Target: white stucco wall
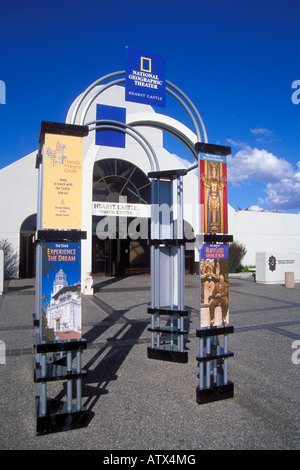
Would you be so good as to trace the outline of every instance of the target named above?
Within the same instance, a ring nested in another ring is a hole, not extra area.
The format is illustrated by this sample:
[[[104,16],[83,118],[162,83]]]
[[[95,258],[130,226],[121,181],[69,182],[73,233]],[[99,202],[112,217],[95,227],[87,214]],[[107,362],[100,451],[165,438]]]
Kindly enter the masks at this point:
[[[298,250],[300,235],[300,214],[284,214],[264,212],[236,211],[228,205],[229,227],[229,234],[234,235],[234,240],[246,244],[247,252],[242,264],[255,265],[256,253],[270,250],[292,252]],[[26,218],[37,211],[38,172],[35,167],[37,150],[8,166],[0,171],[0,194],[1,198],[0,213],[0,239],[6,238],[19,250],[20,226]],[[82,229],[88,232],[88,239],[82,242],[83,261],[82,268],[82,282],[87,271],[91,270],[92,216],[92,180],[93,168],[95,161],[106,158],[118,158],[130,161],[137,166],[146,174],[153,170],[144,149],[130,136],[126,136],[126,149],[100,146],[95,146],[95,133],[91,132],[84,140],[83,194]],[[163,119],[165,123],[178,129],[189,138],[192,143],[196,142],[196,135],[182,124],[171,118],[157,114],[150,106],[125,101],[125,89],[117,86],[104,91],[89,108],[84,123],[95,120],[97,103],[107,104],[127,108],[127,123],[131,125],[140,121],[144,123],[158,122]],[[159,170],[175,169],[182,168],[181,162],[173,155],[163,148],[163,134],[161,130],[146,126],[139,126],[135,128],[148,139],[156,153],[159,163]],[[186,205],[184,217],[199,234],[198,201],[198,175],[193,171],[184,177],[183,198]],[[78,114],[77,124],[83,124],[82,118],[87,100]],[[71,106],[66,122],[70,122],[73,110],[77,99]],[[195,258],[198,262],[197,252]]]
[[[229,233],[234,235],[234,240],[242,243],[246,246],[247,252],[242,262],[245,265],[256,265],[256,253],[259,252],[281,251],[293,253],[299,251],[300,231],[300,214],[277,213],[267,212],[241,211],[236,211],[229,205]]]
[[[276,252],[275,250],[267,252],[256,252],[256,282],[267,284],[280,284],[285,283],[287,287],[292,287],[295,282],[300,282],[300,253],[295,251],[291,252]]]
[[[30,154],[26,156],[6,167],[0,170],[0,239],[7,239],[11,242],[15,249],[19,252],[20,232],[20,228],[25,219],[29,216],[37,212],[37,190],[38,172],[35,168],[37,150]]]

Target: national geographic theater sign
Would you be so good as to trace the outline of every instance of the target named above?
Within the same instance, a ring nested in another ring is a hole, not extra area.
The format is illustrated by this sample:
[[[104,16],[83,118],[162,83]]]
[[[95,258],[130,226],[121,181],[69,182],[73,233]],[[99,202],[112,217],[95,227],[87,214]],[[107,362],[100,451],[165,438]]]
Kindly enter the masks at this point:
[[[136,49],[126,48],[126,92],[125,97],[126,101],[131,101],[156,106],[165,107],[165,63],[163,58],[153,53],[146,53]]]

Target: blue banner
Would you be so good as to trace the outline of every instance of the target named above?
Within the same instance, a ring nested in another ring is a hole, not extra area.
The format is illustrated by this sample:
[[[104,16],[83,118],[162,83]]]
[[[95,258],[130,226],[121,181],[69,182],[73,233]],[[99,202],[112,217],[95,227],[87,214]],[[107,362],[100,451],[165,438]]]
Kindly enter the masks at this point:
[[[228,245],[203,245],[201,249],[201,259],[228,259],[229,251]]]
[[[125,100],[156,106],[165,107],[165,63],[163,58],[155,54],[142,51],[130,48],[126,48],[126,79],[125,83],[126,87]]]
[[[200,155],[200,160],[213,161],[217,162],[226,163],[226,156],[210,154],[201,152]]]

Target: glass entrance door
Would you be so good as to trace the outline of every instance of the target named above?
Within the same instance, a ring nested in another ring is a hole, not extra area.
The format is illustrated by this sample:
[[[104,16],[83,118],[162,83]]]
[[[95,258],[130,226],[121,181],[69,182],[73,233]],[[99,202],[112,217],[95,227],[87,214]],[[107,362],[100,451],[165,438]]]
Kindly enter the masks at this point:
[[[93,239],[93,261],[92,272],[96,275],[102,275],[110,277],[117,276],[124,276],[129,265],[129,245],[130,243],[128,239],[107,239],[103,240],[99,239],[95,236]]]

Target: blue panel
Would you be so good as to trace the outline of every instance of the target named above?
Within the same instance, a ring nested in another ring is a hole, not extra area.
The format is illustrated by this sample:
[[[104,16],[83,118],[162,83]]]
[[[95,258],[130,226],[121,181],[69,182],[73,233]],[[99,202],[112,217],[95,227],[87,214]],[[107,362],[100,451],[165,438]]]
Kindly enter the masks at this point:
[[[204,244],[201,249],[201,259],[228,259],[229,253],[228,245],[208,245]]]
[[[108,146],[112,147],[125,148],[125,134],[117,131],[107,131],[96,131],[95,144],[97,145]],[[110,120],[120,122],[126,124],[126,108],[117,107],[99,104],[98,103],[96,113],[96,120]]]
[[[125,100],[156,106],[165,107],[165,62],[163,58],[155,54],[141,51],[136,49],[127,48],[126,63],[126,79],[125,83],[126,87]]]
[[[212,154],[204,153],[200,153],[200,160],[214,161],[217,162],[226,163],[226,156]]]

